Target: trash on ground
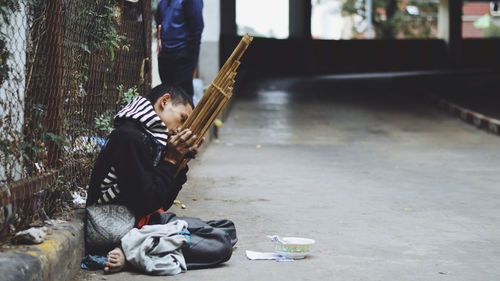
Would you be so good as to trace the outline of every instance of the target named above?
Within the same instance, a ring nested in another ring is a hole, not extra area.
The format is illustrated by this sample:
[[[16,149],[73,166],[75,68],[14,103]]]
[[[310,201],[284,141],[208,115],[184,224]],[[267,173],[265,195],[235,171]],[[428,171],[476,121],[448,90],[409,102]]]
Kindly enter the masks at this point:
[[[94,152],[101,148],[105,145],[106,139],[104,138],[93,136],[80,136],[75,139],[72,144],[72,150],[73,152],[77,152],[81,151],[86,152]],[[71,149],[71,148],[64,148],[70,153]]]
[[[281,237],[277,235],[268,235],[267,237],[271,239],[274,244],[276,252],[260,252],[247,250],[246,255],[249,260],[265,260],[288,261],[292,261],[296,259],[303,259],[310,251],[312,246],[315,242],[314,240],[306,238],[292,237]]]
[[[181,208],[184,209],[188,208],[185,206],[187,205],[182,204],[181,203]]]
[[[220,140],[219,139],[215,139],[215,143],[218,144],[220,144]]]
[[[179,200],[174,200],[173,203],[174,204],[176,205],[181,204],[181,201]]]
[[[222,128],[223,127],[223,123],[220,119],[216,118],[214,122],[214,125],[219,128]]]
[[[42,167],[44,166],[40,163],[39,165],[39,163],[35,163],[34,165],[38,173],[42,173],[46,170]]]
[[[285,257],[296,259],[300,259],[304,258],[311,251],[312,245],[316,242],[312,239],[296,237],[280,237],[277,235],[270,236],[266,236],[274,242],[275,249],[278,254]]]
[[[78,187],[78,190],[72,191],[71,190],[71,195],[73,199],[73,204],[79,206],[85,206],[87,198],[87,193],[85,189],[80,187]]]
[[[15,235],[13,239],[13,242],[17,244],[39,244],[43,242],[47,235],[47,230],[49,230],[45,227],[39,228],[35,228],[33,227],[26,230],[20,232]]]
[[[81,266],[82,270],[83,269],[93,270],[104,269],[105,266],[107,261],[107,255],[101,255],[103,256],[97,255],[86,255],[82,261]]]
[[[285,257],[282,256],[277,253],[267,252],[261,252],[246,250],[246,255],[249,260],[267,260],[286,261],[293,261],[293,259]]]

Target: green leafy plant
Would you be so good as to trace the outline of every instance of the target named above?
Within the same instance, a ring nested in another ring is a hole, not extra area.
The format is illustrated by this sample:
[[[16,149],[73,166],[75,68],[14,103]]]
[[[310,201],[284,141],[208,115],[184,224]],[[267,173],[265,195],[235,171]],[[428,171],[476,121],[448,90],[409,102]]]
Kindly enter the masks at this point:
[[[49,132],[45,132],[43,136],[42,134],[42,139],[47,143],[53,142],[58,146],[62,146],[71,147],[70,143],[62,136]]]
[[[372,23],[375,33],[375,38],[391,39],[401,35],[407,38],[431,38],[433,35],[431,31],[437,27],[437,19],[438,5],[435,3],[416,0],[412,0],[404,2],[397,0],[372,0]],[[342,7],[343,14],[347,16],[357,15],[361,16],[364,21],[367,18],[365,6],[367,0],[346,0]],[[420,15],[410,15],[401,7],[402,3],[408,6],[412,5],[418,7]],[[359,35],[365,32],[360,27],[355,25],[353,28],[355,34]]]
[[[42,192],[40,200],[40,206],[42,210],[38,210],[45,213],[46,215],[51,216],[55,214],[63,212],[65,195],[68,194],[72,187],[70,181],[63,176],[59,175],[56,180],[54,184],[48,184],[45,190]]]
[[[36,169],[34,166],[37,161],[46,158],[48,152],[47,145],[52,142],[58,146],[70,148],[73,147],[64,136],[58,135],[48,131],[40,122],[37,127],[32,129],[40,131],[41,139],[33,143],[21,132],[12,131],[7,134],[3,134],[0,140],[0,156],[2,167],[4,168],[5,178],[5,182],[4,183],[13,181],[14,175],[14,171],[19,162],[18,159],[22,159],[27,172]]]
[[[95,128],[104,134],[107,135],[112,132],[113,129],[112,124],[112,112],[109,110],[107,110],[94,118]]]
[[[89,54],[104,51],[109,52],[109,55],[112,62],[115,58],[115,52],[120,49],[129,50],[129,45],[123,45],[123,41],[127,38],[125,34],[121,34],[117,29],[120,25],[120,21],[121,13],[115,0],[96,0],[82,3],[78,17],[81,21],[87,23],[89,38],[86,43],[80,43],[79,46],[82,50]]]
[[[120,107],[124,107],[134,100],[134,99],[140,95],[138,91],[138,90],[137,86],[134,86],[126,90],[124,90],[124,86],[122,84],[118,86],[117,89],[119,92],[119,96],[118,100],[120,101]]]
[[[107,135],[113,131],[112,120],[113,122],[113,116],[117,113],[110,110],[107,110],[102,113],[94,118],[95,128],[99,131],[105,135]],[[136,86],[130,88],[125,90],[123,85],[120,85],[116,88],[119,92],[118,98],[118,102],[121,108],[125,107],[127,105],[140,95]]]
[[[483,37],[487,38],[491,38],[496,37],[496,38],[500,37],[500,25],[492,24],[487,28],[485,29],[483,33]]]

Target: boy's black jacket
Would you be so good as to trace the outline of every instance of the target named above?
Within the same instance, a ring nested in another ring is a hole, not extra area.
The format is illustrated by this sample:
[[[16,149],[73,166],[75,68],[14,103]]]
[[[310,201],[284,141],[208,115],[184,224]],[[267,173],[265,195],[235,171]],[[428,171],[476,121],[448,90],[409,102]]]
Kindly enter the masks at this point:
[[[113,131],[99,154],[92,172],[88,193],[87,205],[94,205],[102,194],[100,187],[111,166],[115,167],[120,194],[111,203],[123,204],[132,210],[138,218],[153,212],[160,208],[166,209],[170,208],[186,180],[187,167],[174,179],[174,174],[177,167],[169,162],[163,160],[164,147],[152,136],[145,131],[140,123],[132,120],[125,120],[120,126]]]

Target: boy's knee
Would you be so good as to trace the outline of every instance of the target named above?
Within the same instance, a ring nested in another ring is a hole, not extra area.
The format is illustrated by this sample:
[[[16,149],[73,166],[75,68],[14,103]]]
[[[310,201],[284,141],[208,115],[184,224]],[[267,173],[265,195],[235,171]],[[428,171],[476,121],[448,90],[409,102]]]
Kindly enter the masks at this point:
[[[232,247],[231,240],[229,234],[225,233],[225,238],[223,243],[221,243],[219,254],[221,258],[221,263],[224,262],[228,261],[231,258],[232,254]]]
[[[229,234],[222,231],[215,229],[217,230],[213,230],[213,236],[205,238],[205,247],[198,245],[207,250],[208,251],[204,253],[208,256],[206,257],[211,257],[215,261],[224,262],[230,259],[232,252],[232,247],[231,240]]]
[[[203,238],[192,234],[192,244],[188,248],[183,250],[184,256],[187,262],[188,268],[202,268],[215,266],[229,260],[232,255],[232,246],[229,234],[219,230],[215,229],[211,234],[204,237]]]

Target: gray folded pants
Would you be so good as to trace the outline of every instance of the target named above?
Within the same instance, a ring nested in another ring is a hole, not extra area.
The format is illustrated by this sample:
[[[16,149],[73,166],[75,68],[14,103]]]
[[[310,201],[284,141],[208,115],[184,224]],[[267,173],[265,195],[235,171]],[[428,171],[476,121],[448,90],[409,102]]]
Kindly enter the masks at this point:
[[[185,217],[178,217],[173,213],[168,212],[166,213],[156,213],[151,216],[148,224],[166,224],[172,221],[179,220],[185,220],[188,224],[188,230],[190,233],[191,241],[189,245],[185,246],[182,250],[188,269],[192,269],[213,267],[229,260],[232,254],[232,248],[238,242],[235,226],[233,222],[225,219],[217,220],[203,221],[199,218]]]

